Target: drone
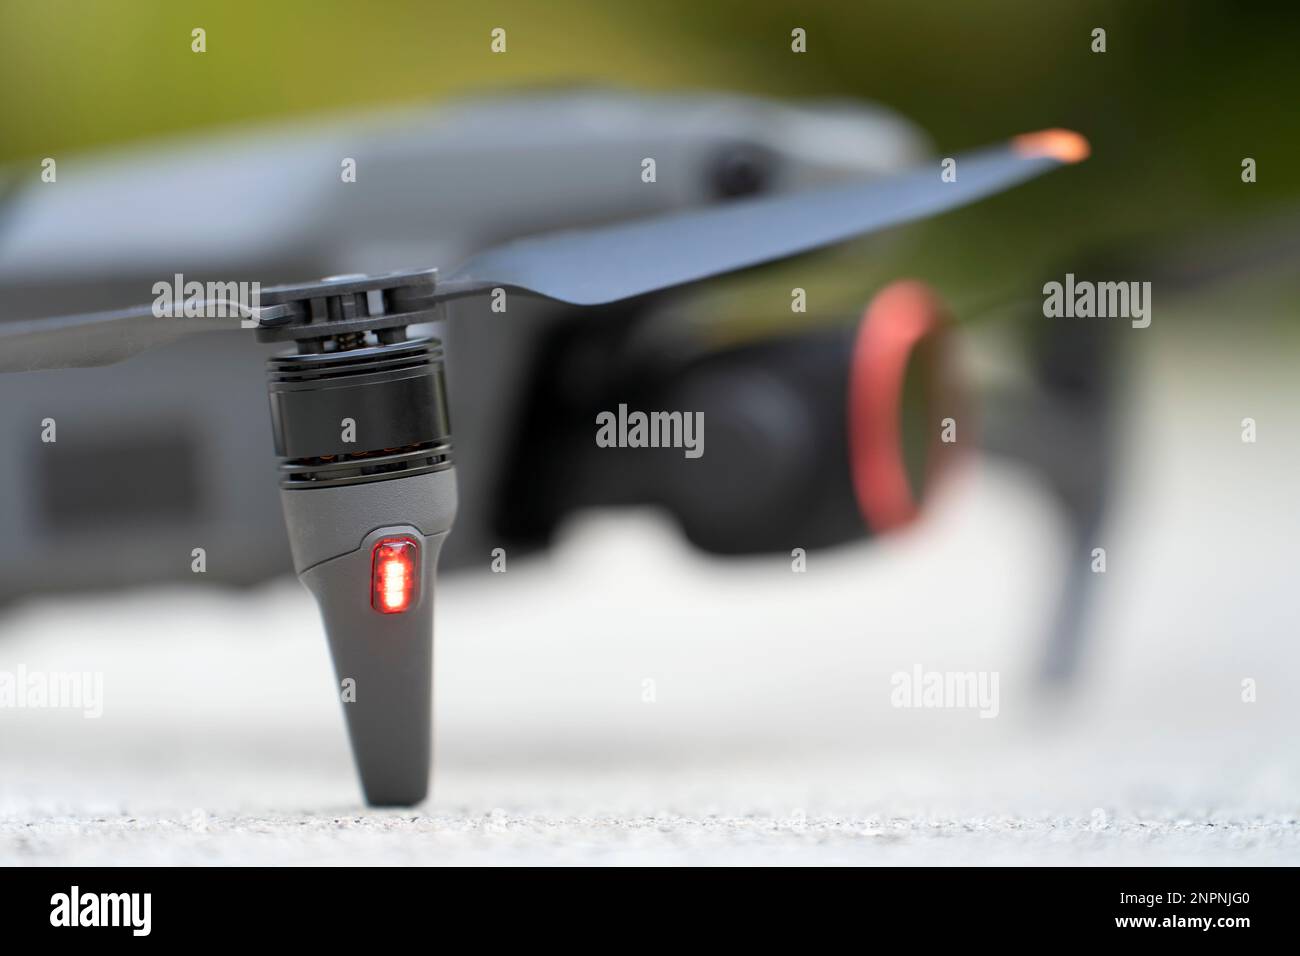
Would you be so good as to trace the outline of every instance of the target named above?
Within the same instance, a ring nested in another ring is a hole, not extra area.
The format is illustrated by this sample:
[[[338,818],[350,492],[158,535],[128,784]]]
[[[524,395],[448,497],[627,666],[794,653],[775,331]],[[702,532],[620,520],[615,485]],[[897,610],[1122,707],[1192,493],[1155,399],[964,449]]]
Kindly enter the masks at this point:
[[[586,228],[543,233],[480,251],[445,274],[434,268],[335,277],[262,289],[255,304],[205,292],[160,310],[157,304],[0,324],[0,372],[105,366],[155,347],[211,331],[244,328],[258,341],[286,347],[266,361],[266,383],[283,513],[296,573],[317,601],[343,698],[348,731],[365,801],[374,806],[410,806],[427,797],[431,759],[433,615],[439,553],[456,520],[458,495],[444,352],[440,339],[415,333],[462,299],[526,296],[584,308],[616,303],[812,251],[966,205],[1087,157],[1088,142],[1078,133],[1058,129],[1029,134],[955,158],[955,178],[927,165],[863,182],[848,182],[774,196],[741,197],[723,205]],[[900,360],[942,330],[941,309],[933,298],[911,284],[886,290],[858,341],[849,414],[867,437],[853,447],[857,502],[882,528],[906,519],[911,506],[896,446]],[[548,463],[544,452],[531,463],[543,484]],[[543,406],[534,415],[561,414]]]

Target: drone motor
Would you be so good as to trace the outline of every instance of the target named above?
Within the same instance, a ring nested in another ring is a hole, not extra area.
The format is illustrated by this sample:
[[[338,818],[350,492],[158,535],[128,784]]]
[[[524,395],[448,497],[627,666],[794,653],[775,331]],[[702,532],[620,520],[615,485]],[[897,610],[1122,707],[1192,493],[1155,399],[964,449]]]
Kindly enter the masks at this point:
[[[265,299],[282,314],[257,332],[263,340],[294,342],[297,349],[268,360],[268,387],[283,506],[296,572],[318,601],[327,634],[362,787],[371,805],[412,805],[426,797],[431,753],[433,600],[438,554],[455,516],[457,502],[441,343],[435,339],[407,340],[406,326],[431,320],[434,306],[423,296],[435,285],[433,270],[373,277],[342,277],[315,284],[274,289]]]

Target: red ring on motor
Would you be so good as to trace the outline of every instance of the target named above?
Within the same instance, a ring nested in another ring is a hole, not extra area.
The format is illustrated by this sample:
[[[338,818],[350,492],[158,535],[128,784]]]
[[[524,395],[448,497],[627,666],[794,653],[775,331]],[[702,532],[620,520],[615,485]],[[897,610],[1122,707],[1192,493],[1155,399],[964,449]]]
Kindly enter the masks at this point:
[[[931,365],[927,401],[932,410],[938,408],[941,397],[947,394],[948,379],[941,360],[948,327],[947,311],[939,297],[923,282],[903,279],[886,287],[871,301],[860,324],[850,364],[848,423],[848,440],[853,488],[862,515],[872,532],[888,531],[913,521],[919,506],[910,484],[903,453],[901,412],[904,386],[908,369],[922,343],[936,344],[922,353]],[[944,452],[953,446],[941,444],[936,420],[925,477],[927,486],[943,467]]]

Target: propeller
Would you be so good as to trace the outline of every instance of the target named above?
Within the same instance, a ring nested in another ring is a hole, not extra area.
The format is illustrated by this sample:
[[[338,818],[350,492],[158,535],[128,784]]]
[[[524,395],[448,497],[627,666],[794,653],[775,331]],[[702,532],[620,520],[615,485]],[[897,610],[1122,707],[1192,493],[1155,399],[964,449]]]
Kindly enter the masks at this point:
[[[504,287],[577,305],[603,304],[731,272],[806,252],[969,204],[1089,155],[1087,140],[1068,130],[1046,130],[957,157],[955,180],[946,183],[932,166],[856,184],[834,186],[777,197],[740,200],[720,206],[597,228],[557,232],[519,240],[479,253],[438,281],[432,300],[455,298]],[[121,310],[0,324],[0,372],[112,364],[147,348],[194,333],[233,326],[232,320],[180,317],[145,306]],[[265,327],[284,317],[220,298],[189,302],[190,311],[259,319]]]

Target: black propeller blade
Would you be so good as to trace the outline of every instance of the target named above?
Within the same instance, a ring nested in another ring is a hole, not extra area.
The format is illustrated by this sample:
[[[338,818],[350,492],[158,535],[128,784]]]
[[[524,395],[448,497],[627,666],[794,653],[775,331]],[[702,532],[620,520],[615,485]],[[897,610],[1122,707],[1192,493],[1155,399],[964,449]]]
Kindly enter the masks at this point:
[[[453,298],[504,286],[578,305],[601,304],[675,286],[791,256],[972,203],[1065,164],[1085,159],[1089,147],[1082,136],[1063,129],[1018,136],[1009,142],[957,157],[955,181],[945,182],[933,165],[860,184],[834,186],[781,197],[740,200],[723,206],[599,228],[553,233],[509,243],[475,256],[438,283],[431,298]],[[148,306],[127,310],[0,324],[0,372],[109,364],[192,332],[234,327],[235,320],[158,316]],[[263,324],[273,318],[263,310]]]
[[[785,258],[972,203],[1086,155],[1087,144],[1080,135],[1061,130],[1033,134],[957,158],[955,182],[943,182],[933,166],[864,183],[834,186],[780,197],[761,198],[647,220],[593,229],[566,231],[515,241],[475,256],[443,279],[445,289],[481,290],[494,287],[511,287],[577,305],[603,304]]]
[[[238,328],[239,318],[157,317],[150,305],[109,311],[0,323],[0,372],[61,368],[102,366],[121,361],[149,348],[169,343],[191,333]],[[238,315],[239,304],[219,299],[226,315]],[[204,302],[197,305],[204,311],[218,302]]]

